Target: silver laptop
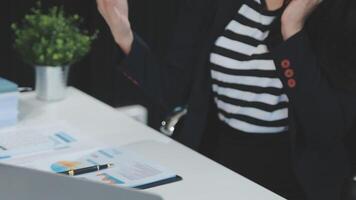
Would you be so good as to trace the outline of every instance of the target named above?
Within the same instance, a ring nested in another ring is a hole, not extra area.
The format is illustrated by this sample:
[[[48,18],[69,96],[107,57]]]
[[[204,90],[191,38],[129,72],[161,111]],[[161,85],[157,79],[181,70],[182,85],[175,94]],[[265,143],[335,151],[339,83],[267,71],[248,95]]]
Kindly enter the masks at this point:
[[[163,200],[158,196],[135,190],[111,186],[80,179],[42,172],[34,170],[16,167],[0,164],[0,199],[3,200]]]

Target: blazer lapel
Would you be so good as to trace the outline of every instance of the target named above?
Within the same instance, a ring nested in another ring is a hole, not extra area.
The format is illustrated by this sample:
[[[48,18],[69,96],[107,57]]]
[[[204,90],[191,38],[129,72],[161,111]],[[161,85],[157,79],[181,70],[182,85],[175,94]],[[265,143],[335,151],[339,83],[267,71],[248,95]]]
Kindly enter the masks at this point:
[[[211,94],[210,85],[210,75],[208,66],[209,58],[210,53],[215,41],[223,32],[226,26],[233,18],[242,4],[244,0],[216,0],[216,5],[215,16],[212,22],[211,30],[208,34],[207,40],[205,44],[199,61],[198,60],[195,82],[190,96],[189,107],[189,111],[191,114],[187,116],[185,123],[179,136],[179,140],[194,149],[197,149],[201,144],[204,131],[207,122],[208,114],[210,107]]]
[[[236,14],[241,6],[244,0],[217,0],[216,4],[217,8],[215,13],[215,17],[212,23],[211,30],[208,36],[205,46],[201,55],[200,61],[198,65],[197,83],[196,87],[198,87],[197,90],[204,90],[209,91],[210,85],[210,77],[209,70],[207,67],[209,60],[209,56],[213,46],[217,38],[222,35],[224,30],[227,25],[233,18]],[[205,92],[208,93],[210,92]]]
[[[243,0],[217,0],[217,7],[214,20],[213,20],[211,28],[211,32],[209,33],[208,40],[205,47],[201,58],[200,67],[201,71],[199,73],[200,78],[204,80],[197,81],[201,83],[200,87],[210,89],[210,75],[209,70],[207,67],[209,61],[209,57],[213,46],[214,46],[215,42],[220,35],[222,35],[227,25],[234,17],[243,3]]]
[[[212,43],[213,45],[216,39],[216,38],[222,34],[226,26],[234,17],[243,3],[243,0],[218,0],[217,6],[218,6],[215,19],[212,28],[211,36],[210,39],[214,41]]]

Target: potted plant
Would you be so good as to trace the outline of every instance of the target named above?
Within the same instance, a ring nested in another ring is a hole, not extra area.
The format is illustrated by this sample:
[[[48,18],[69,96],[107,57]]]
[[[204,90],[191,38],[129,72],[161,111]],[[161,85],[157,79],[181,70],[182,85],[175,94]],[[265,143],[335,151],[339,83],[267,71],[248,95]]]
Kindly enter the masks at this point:
[[[35,86],[38,99],[48,101],[64,100],[67,86],[67,79],[70,65],[76,62],[85,56],[89,51],[96,34],[91,35],[86,31],[79,30],[79,26],[82,20],[78,15],[67,16],[62,7],[54,7],[45,12],[41,11],[41,6],[39,2],[37,7],[32,9],[30,14],[26,15],[20,24],[12,23],[12,28],[14,32],[15,36],[14,46],[17,51],[25,62],[35,67],[36,77],[36,82]]]

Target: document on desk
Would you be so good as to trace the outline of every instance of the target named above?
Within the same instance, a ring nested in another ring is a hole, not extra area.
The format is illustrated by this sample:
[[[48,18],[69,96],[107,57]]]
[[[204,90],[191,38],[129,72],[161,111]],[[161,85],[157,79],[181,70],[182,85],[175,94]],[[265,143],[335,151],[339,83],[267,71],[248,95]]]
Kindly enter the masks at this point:
[[[19,129],[4,131],[0,131],[0,161],[4,161],[15,158],[20,157],[27,157],[33,155],[37,155],[41,153],[53,153],[65,151],[75,151],[97,145],[89,139],[80,134],[73,135],[73,131],[77,133],[80,131],[75,130],[71,127],[65,123],[61,122],[55,124],[46,126],[40,126],[29,129]]]
[[[6,132],[0,132],[0,162],[8,164],[30,168],[48,172],[57,173],[75,169],[79,169],[92,166],[110,164],[114,164],[113,168],[77,176],[77,177],[112,185],[135,188],[147,188],[151,186],[159,185],[159,182],[166,183],[178,181],[179,177],[172,171],[162,166],[146,160],[133,152],[126,149],[107,147],[102,144],[96,143],[87,138],[81,136],[81,134],[74,134],[71,128],[62,128],[66,126],[54,126],[40,129],[36,128],[29,130],[21,130]]]
[[[74,169],[78,169],[92,166],[110,164],[115,164],[112,168],[78,176],[77,177],[112,185],[134,188],[139,188],[142,186],[154,183],[161,181],[175,178],[177,175],[169,169],[146,160],[138,155],[128,150],[119,148],[112,148],[104,147],[64,155],[60,155],[53,157],[46,156],[46,158],[35,159],[31,158],[26,160],[22,159],[17,159],[17,165],[49,172],[58,173]]]
[[[98,181],[109,184],[126,186],[133,188],[157,182],[158,181],[170,179],[174,178],[177,176],[175,173],[164,167],[148,161],[142,158],[138,155],[128,150],[117,148],[109,148],[105,149],[101,149],[81,159],[81,161],[86,162],[93,164],[99,165],[109,163],[113,163],[114,167],[106,170],[81,176],[91,180]]]

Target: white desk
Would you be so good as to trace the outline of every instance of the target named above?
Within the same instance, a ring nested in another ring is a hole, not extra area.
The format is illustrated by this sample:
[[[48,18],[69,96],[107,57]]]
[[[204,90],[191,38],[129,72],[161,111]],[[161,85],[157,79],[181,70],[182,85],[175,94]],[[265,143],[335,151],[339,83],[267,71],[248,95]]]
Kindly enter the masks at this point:
[[[147,127],[119,113],[114,109],[83,93],[73,88],[68,88],[68,96],[64,101],[52,103],[46,103],[36,100],[33,93],[22,94],[20,102],[20,121],[16,128],[32,126],[35,124],[45,124],[60,120],[64,121],[77,128],[92,137],[109,145],[119,146],[128,145],[130,149],[142,155],[146,158],[152,160],[173,170],[183,177],[183,181],[150,189],[148,191],[159,195],[168,200],[214,200],[221,199],[226,200],[230,199],[253,200],[277,200],[284,199],[203,156]]]

